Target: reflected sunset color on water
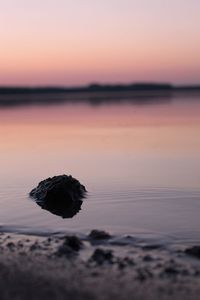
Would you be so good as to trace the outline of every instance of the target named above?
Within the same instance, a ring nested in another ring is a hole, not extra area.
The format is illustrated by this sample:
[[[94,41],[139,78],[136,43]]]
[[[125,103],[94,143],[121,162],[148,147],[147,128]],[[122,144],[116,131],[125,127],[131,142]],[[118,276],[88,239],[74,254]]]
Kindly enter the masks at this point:
[[[1,167],[0,171],[1,187],[1,225],[14,228],[54,231],[73,230],[84,232],[93,228],[104,228],[119,233],[150,232],[156,234],[177,235],[182,239],[200,238],[198,231],[198,223],[200,204],[200,141],[199,137],[200,127],[200,98],[196,97],[173,98],[169,101],[163,102],[155,101],[151,103],[140,104],[132,103],[118,103],[94,105],[87,103],[48,105],[39,106],[35,105],[0,109],[0,119]],[[41,209],[27,197],[30,191],[40,180],[59,174],[71,174],[83,182],[89,192],[88,198],[84,200],[81,211],[71,220],[63,220]]]

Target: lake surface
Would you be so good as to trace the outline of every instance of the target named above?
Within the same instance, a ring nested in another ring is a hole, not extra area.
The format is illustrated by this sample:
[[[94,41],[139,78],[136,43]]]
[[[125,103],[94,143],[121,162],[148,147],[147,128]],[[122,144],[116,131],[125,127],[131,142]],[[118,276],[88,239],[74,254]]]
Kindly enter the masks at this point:
[[[89,102],[67,103],[47,105],[38,105],[7,107],[0,107],[0,224],[2,230],[49,232],[65,231],[85,233],[92,229],[104,229],[117,234],[129,234],[145,236],[158,236],[176,240],[193,241],[200,241],[200,109],[200,96],[181,95],[164,100],[158,98],[148,102],[113,101],[109,104],[102,103],[98,105],[93,105]],[[60,174],[70,174],[84,184],[89,192],[82,206],[82,210],[72,219],[63,219],[42,209],[32,200],[28,197],[28,193],[43,179]]]

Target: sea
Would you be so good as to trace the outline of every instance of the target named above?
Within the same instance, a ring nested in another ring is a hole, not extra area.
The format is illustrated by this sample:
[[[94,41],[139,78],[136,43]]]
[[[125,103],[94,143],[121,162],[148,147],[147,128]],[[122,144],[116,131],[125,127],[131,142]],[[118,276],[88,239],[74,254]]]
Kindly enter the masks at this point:
[[[80,92],[76,100],[73,96],[62,94],[49,95],[45,95],[46,101],[28,101],[30,95],[23,95],[23,102],[19,101],[21,96],[17,95],[12,96],[12,101],[7,106],[5,100],[0,106],[0,232],[35,233],[39,234],[72,233],[86,234],[93,229],[105,230],[119,236],[130,235],[139,237],[169,241],[200,242],[200,93],[181,92],[170,95],[153,95],[133,96],[122,92],[120,96],[113,94],[105,94],[84,96]],[[63,218],[40,207],[34,200],[29,197],[29,193],[43,179],[61,174],[71,175],[80,181],[87,189],[87,196],[83,201],[80,211],[71,218]]]

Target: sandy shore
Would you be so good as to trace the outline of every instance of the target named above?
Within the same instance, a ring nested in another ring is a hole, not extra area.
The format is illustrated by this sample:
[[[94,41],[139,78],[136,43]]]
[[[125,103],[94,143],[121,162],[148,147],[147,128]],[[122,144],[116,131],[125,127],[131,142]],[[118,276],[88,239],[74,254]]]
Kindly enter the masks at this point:
[[[128,236],[122,237],[113,237],[104,232],[93,231],[90,235],[83,237],[59,235],[54,235],[50,237],[43,237],[39,236],[1,233],[0,238],[0,299],[79,299],[170,299],[198,299],[200,291],[200,251],[198,247],[179,245],[168,247],[157,244],[136,243],[133,237]]]

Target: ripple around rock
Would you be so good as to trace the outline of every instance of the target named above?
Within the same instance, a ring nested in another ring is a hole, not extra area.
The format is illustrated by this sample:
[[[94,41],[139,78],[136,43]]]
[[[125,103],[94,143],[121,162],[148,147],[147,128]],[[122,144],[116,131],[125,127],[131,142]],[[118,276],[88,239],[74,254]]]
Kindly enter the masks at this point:
[[[49,211],[54,214],[60,216],[64,218],[71,218],[79,212],[81,208],[82,203],[82,199],[86,197],[87,192],[84,186],[78,180],[74,178],[70,175],[59,175],[51,178],[48,178],[40,182],[37,187],[32,190],[29,194],[31,198],[35,199],[36,203],[42,208]]]

